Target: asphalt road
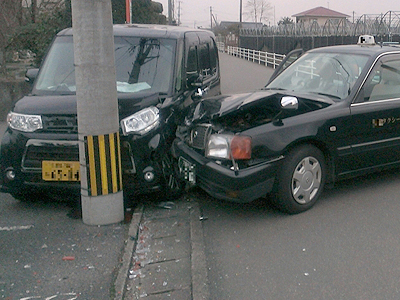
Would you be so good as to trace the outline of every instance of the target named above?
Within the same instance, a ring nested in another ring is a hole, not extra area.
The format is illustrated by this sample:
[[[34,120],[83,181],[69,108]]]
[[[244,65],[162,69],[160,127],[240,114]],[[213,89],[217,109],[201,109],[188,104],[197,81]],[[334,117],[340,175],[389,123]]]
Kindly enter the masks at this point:
[[[30,203],[20,202],[14,199],[8,194],[0,193],[0,299],[14,300],[19,299],[51,299],[62,300],[83,299],[110,300],[110,294],[125,241],[127,237],[128,225],[123,223],[104,226],[90,226],[84,225],[81,219],[72,219],[67,216],[71,209],[72,200],[56,196],[52,198],[38,198]],[[6,122],[0,122],[0,137],[6,128]]]
[[[221,92],[224,94],[239,93],[252,91],[264,87],[274,70],[273,69],[260,64],[254,63],[222,53],[220,55],[221,77]]]
[[[102,299],[106,300],[110,299],[110,290],[119,260],[127,235],[127,224],[117,224],[106,226],[85,226],[80,219],[71,219],[66,216],[70,208],[65,202],[59,202],[60,199],[39,199],[33,203],[24,203],[14,200],[9,194],[0,194],[0,299]]]
[[[279,213],[269,205],[266,198],[246,205],[233,204],[215,200],[201,193],[198,197],[203,212],[206,249],[206,254],[209,271],[210,293],[214,299],[378,299],[399,299],[400,257],[400,220],[398,216],[400,209],[399,193],[400,179],[398,171],[350,180],[339,184],[334,189],[325,191],[321,199],[312,210],[298,215],[290,216]]]

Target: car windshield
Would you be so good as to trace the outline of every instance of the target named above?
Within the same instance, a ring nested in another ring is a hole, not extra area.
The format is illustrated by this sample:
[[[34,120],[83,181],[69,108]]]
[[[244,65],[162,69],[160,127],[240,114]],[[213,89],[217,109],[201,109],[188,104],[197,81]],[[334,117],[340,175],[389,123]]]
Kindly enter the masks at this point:
[[[176,43],[175,40],[169,39],[146,38],[130,37],[115,37],[115,54],[116,76],[117,91],[121,93],[133,93],[141,91],[159,92],[166,95],[170,91]],[[76,90],[74,66],[73,41],[71,36],[61,36],[56,38],[52,46],[39,75],[35,88],[35,93],[68,94],[73,94]]]
[[[267,84],[266,89],[273,89],[286,90],[304,93],[314,93],[328,96],[337,99],[344,99],[350,94],[351,90],[366,64],[368,57],[360,55],[356,55],[339,53],[306,53],[291,65],[268,85]]]

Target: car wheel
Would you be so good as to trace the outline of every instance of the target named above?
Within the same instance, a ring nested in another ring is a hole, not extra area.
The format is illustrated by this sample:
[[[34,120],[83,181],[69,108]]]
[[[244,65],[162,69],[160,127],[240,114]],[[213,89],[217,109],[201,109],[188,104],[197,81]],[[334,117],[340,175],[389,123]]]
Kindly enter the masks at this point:
[[[178,165],[176,159],[172,157],[169,153],[165,153],[163,157],[162,162],[162,168],[164,183],[165,197],[170,198],[176,198],[182,195],[184,188],[184,182],[179,178],[178,173]]]
[[[323,189],[326,175],[326,167],[323,153],[315,147],[310,145],[306,145],[292,150],[287,156],[278,178],[277,189],[277,196],[276,203],[281,210],[287,213],[294,214],[303,212],[311,208],[317,201]]]

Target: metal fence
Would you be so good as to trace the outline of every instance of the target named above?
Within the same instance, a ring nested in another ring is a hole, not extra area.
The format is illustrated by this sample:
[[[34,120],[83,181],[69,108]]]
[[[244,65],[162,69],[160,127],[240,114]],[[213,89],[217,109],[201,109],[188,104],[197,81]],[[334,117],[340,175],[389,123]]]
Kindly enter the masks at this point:
[[[352,22],[346,19],[329,19],[322,25],[316,21],[309,23],[302,23],[284,24],[277,26],[266,26],[262,28],[252,29],[240,29],[240,37],[247,36],[259,37],[274,36],[294,36],[298,37],[305,36],[358,36],[364,34],[379,36],[384,36],[387,42],[391,42],[391,36],[400,34],[400,11],[389,11],[384,14],[365,14],[358,18],[353,20]]]

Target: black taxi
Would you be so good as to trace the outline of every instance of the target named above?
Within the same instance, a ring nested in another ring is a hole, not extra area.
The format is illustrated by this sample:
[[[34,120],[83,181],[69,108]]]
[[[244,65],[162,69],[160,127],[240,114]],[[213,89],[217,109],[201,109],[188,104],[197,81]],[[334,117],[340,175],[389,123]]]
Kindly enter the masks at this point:
[[[216,198],[239,202],[249,202],[267,195],[282,211],[293,214],[308,210],[315,204],[327,183],[331,184],[340,179],[365,173],[399,166],[400,160],[400,45],[376,43],[373,36],[361,36],[357,45],[332,46],[314,49],[299,56],[299,51],[295,51],[296,58],[286,69],[278,71],[264,88],[253,92],[213,97],[197,104],[177,131],[177,137],[173,144],[173,154],[178,161],[182,178],[192,185],[197,185]]]

